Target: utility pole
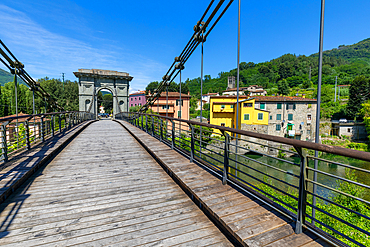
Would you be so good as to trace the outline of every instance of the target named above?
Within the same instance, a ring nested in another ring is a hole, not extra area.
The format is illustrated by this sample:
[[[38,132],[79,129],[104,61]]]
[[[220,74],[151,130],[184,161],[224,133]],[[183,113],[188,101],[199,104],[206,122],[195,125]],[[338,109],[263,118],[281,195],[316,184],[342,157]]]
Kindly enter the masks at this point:
[[[237,54],[237,93],[236,112],[236,129],[240,128],[239,127],[239,90],[240,70],[240,10],[241,0],[239,0],[238,5],[238,27]],[[237,170],[238,153],[237,155],[238,149],[238,139],[239,135],[237,133],[236,137],[235,156],[236,154],[235,171],[235,177],[237,174]]]
[[[335,91],[334,102],[336,102],[337,96],[337,77],[336,75],[335,82]]]
[[[65,73],[62,73],[62,77],[63,85],[63,92],[64,90],[64,81],[65,83],[64,77]]]
[[[322,71],[323,49],[324,22],[325,2],[325,0],[321,0],[321,5],[320,26],[319,51],[319,55],[318,78],[317,101],[315,135],[315,143],[319,143],[320,114],[321,102],[321,93]],[[313,199],[312,203],[314,207],[312,207],[312,216],[314,220],[315,218],[315,213],[316,199],[317,185],[313,183]],[[314,161],[314,169],[317,170],[318,168],[318,161],[316,158]],[[315,183],[317,180],[317,172],[315,171],[313,175],[313,179]],[[318,157],[318,151],[315,151],[315,157]],[[312,223],[315,224],[315,222],[313,219]]]

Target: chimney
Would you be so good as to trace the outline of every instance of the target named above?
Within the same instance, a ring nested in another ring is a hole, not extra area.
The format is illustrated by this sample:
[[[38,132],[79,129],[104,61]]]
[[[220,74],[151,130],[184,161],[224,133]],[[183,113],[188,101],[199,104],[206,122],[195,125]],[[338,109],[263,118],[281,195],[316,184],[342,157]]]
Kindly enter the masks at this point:
[[[190,91],[188,91],[188,95],[190,95]]]

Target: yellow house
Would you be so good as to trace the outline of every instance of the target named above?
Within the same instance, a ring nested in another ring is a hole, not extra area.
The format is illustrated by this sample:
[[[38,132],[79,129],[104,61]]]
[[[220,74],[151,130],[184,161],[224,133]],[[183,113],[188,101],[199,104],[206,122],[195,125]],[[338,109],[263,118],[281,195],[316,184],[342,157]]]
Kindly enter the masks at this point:
[[[236,103],[237,99],[236,96],[214,96],[210,98],[210,124],[234,128],[236,127],[236,119],[239,119],[238,127],[240,128],[242,124],[255,125],[268,125],[269,112],[264,110],[258,109],[255,108],[255,98],[248,99],[247,96],[239,96],[239,116],[240,117],[236,118]],[[220,133],[220,131],[216,130],[214,131]]]

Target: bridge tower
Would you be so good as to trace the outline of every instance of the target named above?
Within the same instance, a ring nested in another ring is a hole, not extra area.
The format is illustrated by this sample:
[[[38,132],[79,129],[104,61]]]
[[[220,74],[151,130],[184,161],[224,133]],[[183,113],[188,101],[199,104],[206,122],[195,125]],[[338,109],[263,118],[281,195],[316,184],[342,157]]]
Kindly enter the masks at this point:
[[[112,93],[113,97],[113,116],[118,113],[128,111],[129,82],[134,78],[128,75],[130,74],[125,72],[120,72],[108,70],[94,69],[78,69],[78,72],[73,72],[75,76],[79,78],[79,111],[85,111],[89,112],[94,113],[97,118],[98,111],[97,98],[98,92],[102,89],[107,89]]]

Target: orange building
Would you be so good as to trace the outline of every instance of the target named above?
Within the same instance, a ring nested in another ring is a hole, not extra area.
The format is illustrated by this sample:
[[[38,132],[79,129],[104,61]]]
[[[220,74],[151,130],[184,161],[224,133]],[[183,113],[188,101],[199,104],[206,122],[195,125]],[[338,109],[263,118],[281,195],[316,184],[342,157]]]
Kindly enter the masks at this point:
[[[179,118],[187,120],[189,120],[189,116],[190,100],[191,97],[188,92],[188,94],[181,94],[181,102],[182,100],[181,113],[180,110],[180,93],[178,92],[168,92],[168,105],[167,103],[166,96],[166,92],[162,92],[161,95],[156,101],[150,108],[153,111],[157,113],[162,116],[166,116],[166,111],[169,117]]]

